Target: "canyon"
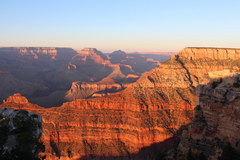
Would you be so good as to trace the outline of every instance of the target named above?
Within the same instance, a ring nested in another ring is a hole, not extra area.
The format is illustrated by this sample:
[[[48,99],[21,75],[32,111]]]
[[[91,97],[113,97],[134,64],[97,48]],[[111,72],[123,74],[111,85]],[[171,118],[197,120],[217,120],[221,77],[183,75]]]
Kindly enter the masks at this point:
[[[42,115],[42,135],[41,139],[45,146],[45,152],[41,153],[48,159],[93,159],[97,157],[107,158],[108,157],[126,159],[151,159],[156,158],[152,151],[156,152],[162,148],[161,142],[169,140],[174,136],[185,126],[193,122],[198,114],[195,110],[196,105],[204,105],[205,101],[196,93],[198,86],[206,85],[217,79],[230,77],[239,74],[240,70],[240,49],[208,48],[185,48],[177,55],[173,55],[170,59],[148,72],[141,75],[139,79],[134,83],[128,84],[124,90],[117,92],[94,98],[84,99],[78,99],[80,96],[85,98],[100,90],[92,91],[88,83],[84,84],[79,82],[71,86],[73,89],[69,91],[69,98],[74,101],[64,103],[60,107],[44,108],[35,104],[29,103],[27,99],[20,94],[15,94],[6,99],[0,107],[27,110]],[[118,62],[114,61],[110,63],[106,58],[98,58],[103,55],[99,54],[94,59],[108,66]],[[102,81],[112,82],[116,82],[115,75],[119,75],[119,72],[111,75]],[[218,116],[206,110],[205,114],[209,121]],[[230,138],[229,143],[235,144],[237,136],[233,131]],[[73,57],[70,66],[70,70],[78,68]],[[87,60],[84,49],[75,59],[83,58]],[[79,88],[87,88],[91,93],[83,94]],[[185,130],[186,138],[184,145],[186,149],[191,140],[188,143],[188,135]],[[179,151],[184,154],[185,148],[180,146]],[[222,133],[220,131],[220,138],[225,139]],[[202,93],[209,94],[213,92],[208,91]],[[105,88],[112,87],[102,85],[101,87]],[[120,86],[113,86],[116,88],[121,90]],[[128,72],[132,67],[126,67]],[[218,96],[217,92],[218,86],[214,92]],[[122,52],[118,52],[119,55],[123,56]],[[144,147],[147,151],[141,151]],[[197,149],[192,152],[198,153]],[[149,152],[147,148],[151,148]],[[138,156],[140,152],[142,156]],[[211,95],[206,96],[211,98]]]
[[[4,47],[0,49],[0,101],[2,101],[14,93],[20,93],[29,99],[30,102],[38,104],[45,107],[60,106],[64,102],[70,101],[77,98],[89,98],[96,95],[104,96],[104,94],[96,93],[94,92],[102,92],[106,94],[119,91],[116,87],[109,88],[110,85],[116,86],[120,86],[123,90],[127,84],[134,82],[139,78],[139,76],[145,72],[150,70],[160,64],[160,61],[145,57],[141,55],[129,55],[122,51],[116,51],[110,54],[105,54],[93,48],[87,48],[80,50],[75,50],[71,48],[38,47]],[[85,93],[84,88],[79,92],[83,92],[83,94],[75,94],[79,91],[73,91],[75,86],[82,83],[88,84],[88,88],[92,88],[90,92]],[[117,58],[119,62],[114,62],[111,57]],[[119,52],[124,55],[119,57]],[[91,84],[101,85],[100,87]],[[109,86],[107,87],[102,87],[102,85]],[[170,56],[163,56],[166,58]]]

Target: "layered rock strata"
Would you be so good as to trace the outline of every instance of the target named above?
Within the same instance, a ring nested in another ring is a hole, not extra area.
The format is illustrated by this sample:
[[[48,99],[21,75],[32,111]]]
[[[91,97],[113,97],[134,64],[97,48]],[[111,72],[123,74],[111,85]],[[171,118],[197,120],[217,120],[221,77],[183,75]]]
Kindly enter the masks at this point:
[[[218,77],[222,75],[218,73],[224,72],[226,76],[239,73],[240,69],[240,59],[213,59],[209,54],[209,58],[203,57],[189,58],[184,54],[189,54],[189,48],[183,50],[180,54],[173,57],[148,73],[144,74],[137,82],[129,86],[124,90],[106,97],[90,99],[80,99],[66,103],[59,107],[46,109],[30,104],[23,104],[14,105],[15,108],[30,110],[43,116],[43,134],[42,138],[46,146],[47,159],[52,159],[59,156],[62,159],[78,159],[84,156],[91,158],[91,155],[104,157],[113,156],[126,156],[131,157],[132,154],[136,154],[141,148],[160,143],[172,137],[182,126],[191,122],[194,117],[194,110],[196,99],[195,91],[197,86],[201,84],[206,84]],[[7,100],[1,107],[11,107],[16,103]],[[202,54],[201,49],[196,48],[194,53],[195,55]]]
[[[124,87],[124,86],[117,83],[102,83],[104,84],[98,83],[91,83],[77,82],[73,82],[71,88],[66,94],[65,98],[68,100],[74,100],[82,98],[92,98],[98,96],[105,96],[111,93],[117,92],[125,88]]]

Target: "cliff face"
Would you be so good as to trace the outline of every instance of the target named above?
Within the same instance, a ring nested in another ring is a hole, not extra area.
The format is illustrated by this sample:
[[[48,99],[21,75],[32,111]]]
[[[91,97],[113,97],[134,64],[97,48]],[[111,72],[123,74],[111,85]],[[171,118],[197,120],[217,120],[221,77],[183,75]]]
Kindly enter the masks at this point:
[[[235,76],[223,79],[219,79],[208,84],[204,86],[199,87],[199,101],[198,105],[196,109],[196,117],[193,123],[189,125],[188,129],[183,132],[180,143],[178,147],[178,159],[182,159],[191,157],[193,159],[202,158],[215,160],[222,159],[239,159],[240,151],[239,143],[240,135],[239,136],[240,128],[240,111],[239,107],[240,99],[240,88],[239,90],[240,82],[240,75]]]
[[[182,51],[181,51],[179,55],[188,59],[194,59],[192,60],[202,59],[206,59],[223,60],[235,60],[240,58],[240,49],[236,49],[218,48],[186,48]]]
[[[131,154],[137,153],[141,148],[149,146],[155,143],[159,143],[164,141],[176,134],[180,127],[189,123],[194,119],[194,109],[197,96],[195,95],[196,87],[201,84],[206,84],[217,77],[221,77],[223,72],[225,76],[239,73],[239,64],[240,59],[229,59],[195,58],[188,59],[184,54],[188,54],[188,49],[182,51],[179,55],[173,57],[148,73],[144,74],[137,82],[129,86],[124,90],[106,97],[90,99],[80,99],[66,103],[59,107],[46,109],[30,104],[18,104],[13,107],[33,111],[43,116],[43,134],[42,138],[46,146],[46,153],[48,158],[56,157],[76,159],[80,157],[93,155],[98,156],[131,156]],[[1,107],[11,106],[15,102],[6,101]],[[195,55],[202,53],[196,51]]]
[[[41,120],[41,116],[37,115],[33,113],[21,110],[4,109],[0,109],[0,159],[8,160],[17,159],[36,159],[40,156],[37,154],[41,151],[43,151],[43,147],[39,141],[42,131]]]

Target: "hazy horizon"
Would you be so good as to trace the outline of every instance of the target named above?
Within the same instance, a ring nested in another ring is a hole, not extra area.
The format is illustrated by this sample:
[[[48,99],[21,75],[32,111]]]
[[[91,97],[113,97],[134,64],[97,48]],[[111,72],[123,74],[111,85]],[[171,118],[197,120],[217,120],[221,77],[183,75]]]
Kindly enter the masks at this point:
[[[120,49],[127,52],[177,52],[186,47],[210,47],[233,48],[239,48],[239,38],[240,34],[239,29],[240,22],[237,20],[239,16],[238,6],[240,5],[240,1],[214,0],[210,2],[206,0],[196,1],[185,0],[180,2],[176,0],[165,1],[161,0],[133,0],[129,1],[125,0],[117,1],[105,0],[99,1],[95,0],[81,1],[71,0],[73,1],[55,0],[48,1],[46,0],[37,1],[25,0],[20,1],[14,0],[0,1],[0,14],[5,18],[2,18],[0,31],[1,35],[0,40],[0,47],[24,46],[29,47],[70,47],[75,49],[90,48],[96,48],[104,52],[109,52]]]

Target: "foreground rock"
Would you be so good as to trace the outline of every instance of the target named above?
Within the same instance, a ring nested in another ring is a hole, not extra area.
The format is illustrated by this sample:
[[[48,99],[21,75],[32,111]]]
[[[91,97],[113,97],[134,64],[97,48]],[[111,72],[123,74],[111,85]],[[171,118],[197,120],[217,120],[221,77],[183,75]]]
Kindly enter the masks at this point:
[[[123,91],[103,97],[91,99],[80,99],[66,103],[59,107],[46,109],[29,103],[24,104],[20,103],[16,104],[14,101],[8,100],[0,107],[10,106],[15,108],[28,110],[43,115],[43,134],[42,138],[46,147],[47,159],[53,159],[59,157],[62,159],[77,159],[82,158],[91,159],[91,157],[123,157],[131,158],[143,150],[140,149],[145,148],[146,155],[154,155],[149,153],[155,149],[161,149],[163,142],[170,139],[183,126],[188,124],[193,121],[195,104],[197,98],[196,94],[196,88],[201,84],[206,84],[217,78],[230,76],[239,73],[240,69],[240,58],[230,59],[226,56],[224,59],[212,58],[211,54],[216,52],[221,56],[222,52],[217,52],[218,49],[211,49],[213,52],[207,52],[208,56],[202,57],[197,55],[203,53],[204,48],[186,48],[178,55],[173,57],[148,73],[144,74],[136,83],[130,85]],[[189,58],[184,54],[189,54],[189,50],[194,50],[195,57]],[[154,144],[159,147],[150,148]],[[237,54],[236,50],[233,54]]]
[[[33,113],[21,110],[4,109],[0,109],[0,159],[9,160],[37,159],[41,157],[38,155],[40,151],[43,151],[44,147],[40,142],[39,139],[41,135],[42,131],[41,120],[41,116],[37,115]]]
[[[212,82],[205,86],[201,86],[199,93],[199,103],[196,109],[197,114],[194,122],[189,125],[187,130],[183,132],[180,143],[177,150],[177,159],[209,159],[213,160],[226,159],[239,159],[240,155],[240,148],[239,144],[240,136],[240,110],[239,106],[240,100],[240,76],[239,75],[225,79],[221,79]]]

